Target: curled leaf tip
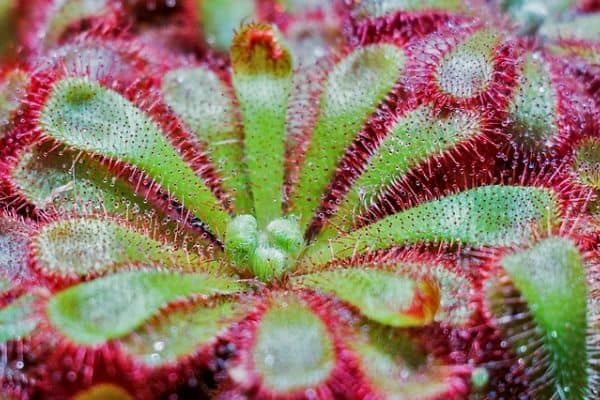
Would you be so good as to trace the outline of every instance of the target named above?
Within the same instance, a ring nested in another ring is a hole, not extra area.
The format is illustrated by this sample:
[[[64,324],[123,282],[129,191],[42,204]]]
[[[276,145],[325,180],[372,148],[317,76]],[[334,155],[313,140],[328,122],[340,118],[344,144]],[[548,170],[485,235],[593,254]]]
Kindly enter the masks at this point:
[[[278,31],[275,27],[265,24],[252,24],[244,26],[235,36],[231,48],[231,54],[233,69],[241,72],[258,74],[266,72],[278,75],[286,75],[290,73],[292,69],[292,57],[290,52],[284,44]]]

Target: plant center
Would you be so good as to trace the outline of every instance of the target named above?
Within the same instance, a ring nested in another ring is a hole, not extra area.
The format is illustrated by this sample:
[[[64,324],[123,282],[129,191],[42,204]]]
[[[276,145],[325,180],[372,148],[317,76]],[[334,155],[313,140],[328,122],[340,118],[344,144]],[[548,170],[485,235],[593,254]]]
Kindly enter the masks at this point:
[[[296,259],[303,247],[303,235],[296,218],[293,215],[272,220],[264,229],[259,229],[256,218],[251,215],[241,215],[236,217],[228,224],[225,237],[225,251],[232,264],[242,272],[250,273],[257,278],[265,282],[281,278],[285,273],[293,268]]]

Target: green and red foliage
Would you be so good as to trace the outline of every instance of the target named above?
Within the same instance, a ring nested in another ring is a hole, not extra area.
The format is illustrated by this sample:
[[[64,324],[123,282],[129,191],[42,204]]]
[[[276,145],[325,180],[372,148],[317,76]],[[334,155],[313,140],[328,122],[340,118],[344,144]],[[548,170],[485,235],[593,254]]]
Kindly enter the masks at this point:
[[[419,399],[597,399],[600,393],[600,6],[595,1],[372,0],[0,0],[0,399]]]

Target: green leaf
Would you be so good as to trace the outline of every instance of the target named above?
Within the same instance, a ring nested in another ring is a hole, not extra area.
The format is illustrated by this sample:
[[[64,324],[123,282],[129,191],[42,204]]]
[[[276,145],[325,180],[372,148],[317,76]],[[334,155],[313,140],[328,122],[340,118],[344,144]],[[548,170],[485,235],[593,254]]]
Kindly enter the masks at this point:
[[[578,249],[568,238],[551,237],[540,242],[526,250],[518,251],[503,257],[500,262],[525,300],[538,328],[542,333],[544,346],[550,353],[550,366],[548,370],[553,383],[548,399],[554,394],[562,394],[561,398],[584,399],[588,393],[588,376],[589,360],[586,347],[586,338],[588,326],[587,317],[587,299],[588,293],[583,259]]]
[[[235,267],[242,270],[248,266],[255,251],[258,245],[258,240],[259,236],[256,219],[251,215],[240,215],[233,218],[226,231],[224,245],[226,254]]]
[[[11,181],[27,200],[32,204],[41,209],[55,208],[60,211],[99,212],[108,212],[112,214],[126,215],[149,210],[148,206],[141,198],[134,196],[132,187],[122,179],[112,178],[107,170],[98,162],[90,157],[72,150],[60,148],[52,151],[52,144],[34,146],[20,154],[18,163],[11,172]]]
[[[409,327],[426,325],[432,322],[440,303],[440,294],[438,286],[430,280],[417,280],[407,276],[388,271],[358,268],[339,268],[337,269],[300,276],[293,279],[293,283],[300,286],[312,288],[330,293],[356,307],[360,313],[372,320],[382,324],[397,327]]]
[[[316,244],[308,248],[303,260],[313,265],[325,263],[334,258],[344,258],[370,251],[374,251],[412,243],[425,242],[442,242],[459,243],[475,246],[505,246],[527,242],[535,229],[543,231],[556,222],[558,215],[558,206],[556,198],[550,190],[538,187],[504,186],[491,185],[472,189],[422,204],[402,212],[387,217],[377,222],[330,241],[325,244]]]
[[[519,82],[519,86],[516,95],[509,105],[510,118],[512,122],[509,129],[513,139],[519,144],[534,149],[539,149],[546,145],[548,140],[557,132],[556,120],[557,116],[557,102],[548,67],[540,58],[530,54],[525,58]]]
[[[252,20],[256,13],[255,0],[195,0],[199,17],[199,27],[203,34],[206,41],[214,48],[222,52],[226,52],[229,50],[236,28],[237,30],[244,21]]]
[[[267,246],[261,246],[256,249],[253,254],[250,263],[252,272],[255,277],[264,282],[268,282],[276,278],[280,278],[283,274],[288,266],[287,259],[285,252],[278,248]]]
[[[299,228],[296,219],[292,214],[285,217],[271,221],[267,227],[265,233],[267,242],[280,249],[286,253],[291,255],[295,258],[303,247],[304,243],[303,234]]]
[[[220,294],[230,294],[241,291],[245,288],[234,280],[202,273],[182,274],[153,271],[129,271],[118,273],[74,286],[57,294],[48,302],[47,311],[52,324],[74,342],[86,345],[100,344],[108,340],[125,336],[139,327],[162,307],[177,299],[194,295],[210,296]]]
[[[245,156],[254,203],[255,214],[259,227],[264,228],[269,221],[282,216],[285,144],[285,126],[288,101],[292,87],[292,63],[291,54],[274,28],[264,25],[248,25],[236,34],[231,51],[233,74],[233,84],[241,109],[245,138]]]
[[[402,49],[390,44],[377,44],[356,49],[334,66],[327,79],[320,98],[319,113],[295,190],[292,199],[294,213],[300,217],[300,225],[303,229],[309,224],[324,192],[335,172],[335,168],[346,150],[364,124],[400,78],[405,59]]]
[[[435,315],[434,321],[448,325],[457,326],[464,325],[469,322],[470,317],[476,309],[473,295],[476,290],[469,278],[459,270],[454,270],[443,264],[416,262],[411,261],[409,262],[399,262],[388,265],[382,266],[378,263],[365,267],[376,267],[397,275],[410,277],[417,281],[434,282],[439,289],[439,307]]]
[[[201,302],[163,311],[160,315],[140,327],[130,334],[119,341],[122,346],[128,353],[141,360],[147,365],[156,366],[176,362],[179,358],[193,355],[195,351],[215,340],[218,334],[227,328],[243,315],[244,307],[232,301],[218,301],[214,303]]]
[[[42,111],[40,118],[40,124],[46,135],[66,144],[73,148],[128,163],[143,171],[174,196],[185,206],[206,223],[217,237],[222,237],[227,223],[230,217],[214,195],[190,167],[186,164],[154,123],[130,102],[115,92],[82,78],[66,78],[56,84]]]
[[[8,341],[24,337],[33,331],[37,325],[40,319],[33,314],[33,308],[35,300],[35,296],[31,294],[26,294],[15,300],[5,307],[0,310],[0,343],[4,343]]]
[[[481,29],[470,36],[455,47],[443,57],[436,69],[436,83],[441,91],[457,98],[462,99],[471,98],[480,94],[487,89],[492,80],[494,69],[494,53],[498,45],[500,36],[495,32]]]
[[[153,239],[118,220],[101,219],[92,217],[79,217],[60,220],[45,225],[38,231],[33,240],[33,245],[35,249],[35,261],[41,267],[51,273],[67,276],[83,276],[96,273],[104,273],[122,267],[128,263],[159,262],[169,266],[192,265],[198,260],[194,256]]]
[[[206,67],[197,67],[193,68],[182,68],[169,71],[162,79],[162,91],[165,101],[205,146],[207,153],[214,164],[223,182],[223,186],[233,195],[235,209],[237,214],[244,214],[252,211],[252,202],[248,192],[248,180],[243,160],[244,154],[242,134],[233,101],[231,92],[215,73]]]
[[[422,106],[402,117],[397,121],[381,144],[370,158],[364,172],[356,179],[351,188],[329,223],[319,235],[316,240],[328,239],[339,231],[346,232],[351,228],[354,215],[369,207],[375,198],[380,194],[393,182],[397,180],[419,164],[431,159],[460,143],[471,138],[479,132],[479,121],[477,116],[467,112],[455,112],[443,117],[434,115],[431,109],[426,106]]]
[[[9,132],[12,127],[11,120],[25,95],[28,79],[27,75],[24,71],[18,70],[13,70],[5,75],[0,82],[0,140]],[[0,55],[2,51],[1,44],[2,40],[0,36]],[[3,11],[0,9],[0,16]],[[0,8],[2,7],[0,2]]]
[[[359,365],[375,393],[385,399],[400,399],[423,400],[438,398],[454,398],[455,396],[452,379],[452,367],[442,365],[434,359],[429,357],[417,346],[413,343],[407,334],[395,329],[387,329],[380,326],[365,324],[357,335],[350,335],[345,339],[348,344],[359,357]]]
[[[276,393],[282,394],[310,388],[325,382],[332,371],[335,363],[335,355],[332,340],[323,321],[308,307],[298,299],[291,297],[281,297],[275,299],[260,321],[252,353],[253,364],[264,386]]]
[[[292,216],[276,219],[270,222],[264,231],[258,231],[256,219],[250,215],[241,215],[234,218],[228,227],[225,238],[225,253],[236,268],[244,272],[249,272],[255,277],[265,282],[282,277],[284,273],[294,267],[295,261],[303,246],[303,236],[296,223],[296,219]]]

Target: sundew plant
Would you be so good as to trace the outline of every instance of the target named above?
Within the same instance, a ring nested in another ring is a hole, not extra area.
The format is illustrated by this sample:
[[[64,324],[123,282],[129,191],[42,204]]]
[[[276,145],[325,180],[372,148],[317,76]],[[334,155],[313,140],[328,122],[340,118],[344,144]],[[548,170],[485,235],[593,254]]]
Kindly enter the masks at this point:
[[[371,400],[592,400],[600,398],[600,2],[591,0],[0,0],[0,400],[366,399]]]

